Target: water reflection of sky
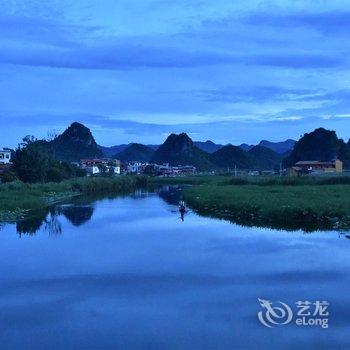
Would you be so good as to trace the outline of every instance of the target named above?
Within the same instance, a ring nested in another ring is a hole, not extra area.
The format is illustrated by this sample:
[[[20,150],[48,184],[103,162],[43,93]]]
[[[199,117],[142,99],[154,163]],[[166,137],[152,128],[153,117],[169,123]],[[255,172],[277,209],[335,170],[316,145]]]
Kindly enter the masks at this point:
[[[349,250],[350,241],[333,232],[308,234],[241,227],[222,221],[200,217],[191,212],[181,221],[175,206],[152,194],[103,200],[60,207],[56,212],[61,228],[61,235],[49,235],[44,222],[35,235],[16,235],[16,224],[6,225],[0,232],[0,309],[0,342],[10,348],[76,348],[219,349],[341,348],[349,348],[348,323],[350,304],[348,293],[350,265]],[[268,330],[258,323],[256,315],[259,310],[258,298],[283,301],[292,304],[299,300],[328,300],[331,304],[330,328],[327,330],[290,325]]]

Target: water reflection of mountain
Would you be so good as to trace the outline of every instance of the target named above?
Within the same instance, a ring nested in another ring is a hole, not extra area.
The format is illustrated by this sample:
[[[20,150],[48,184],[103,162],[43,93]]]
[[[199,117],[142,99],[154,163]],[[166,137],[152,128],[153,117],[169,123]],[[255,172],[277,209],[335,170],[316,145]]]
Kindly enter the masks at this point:
[[[39,211],[35,213],[36,214],[25,219],[21,220],[16,223],[16,230],[19,235],[26,234],[32,235],[36,233],[41,227],[45,221],[51,209],[47,208]]]
[[[58,218],[59,216],[57,208],[52,207],[44,209],[25,219],[17,222],[16,227],[17,232],[20,236],[23,234],[32,235],[36,234],[37,231],[42,228],[50,235],[58,235],[62,233],[62,226]]]
[[[59,217],[63,215],[72,225],[77,226],[82,225],[91,219],[95,208],[91,205],[68,205],[66,206],[57,206],[44,209],[39,211],[25,219],[17,222],[16,227],[17,232],[20,236],[21,234],[34,235],[40,229],[42,229],[50,235],[58,235],[62,233],[62,226],[60,222]]]
[[[82,206],[78,206],[72,205],[70,206],[65,206],[60,208],[61,213],[75,226],[79,226],[90,220],[91,220],[94,211],[94,207],[89,205]]]

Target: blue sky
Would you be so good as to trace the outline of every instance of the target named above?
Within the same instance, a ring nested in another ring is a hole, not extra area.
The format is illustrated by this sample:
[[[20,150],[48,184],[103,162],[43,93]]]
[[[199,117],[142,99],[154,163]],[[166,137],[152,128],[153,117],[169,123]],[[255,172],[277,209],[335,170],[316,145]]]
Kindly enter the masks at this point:
[[[350,1],[326,0],[301,1],[163,0],[7,0],[0,3],[0,146],[15,146],[27,133],[43,138],[50,131],[62,132],[72,121],[79,121],[90,127],[98,143],[104,145],[112,145],[134,141],[146,143],[161,143],[170,132],[186,132],[195,140],[211,140],[222,143],[255,143],[262,139],[276,141],[299,136],[320,126],[336,130],[339,136],[348,140],[350,133]]]

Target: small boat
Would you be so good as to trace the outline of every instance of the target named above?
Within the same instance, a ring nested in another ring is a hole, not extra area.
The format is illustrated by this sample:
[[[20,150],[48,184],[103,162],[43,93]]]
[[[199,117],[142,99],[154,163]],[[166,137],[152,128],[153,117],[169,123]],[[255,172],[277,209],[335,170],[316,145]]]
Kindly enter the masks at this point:
[[[186,207],[184,202],[182,200],[179,204],[179,211],[181,216],[181,220],[184,221],[184,219],[186,212]]]
[[[179,209],[180,213],[185,213],[186,211],[186,207],[184,202],[183,201],[179,203]]]

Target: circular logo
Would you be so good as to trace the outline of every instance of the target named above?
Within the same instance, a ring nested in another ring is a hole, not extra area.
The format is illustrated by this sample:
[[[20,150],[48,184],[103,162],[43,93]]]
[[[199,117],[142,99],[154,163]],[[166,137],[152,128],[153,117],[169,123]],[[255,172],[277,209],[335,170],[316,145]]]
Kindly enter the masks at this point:
[[[258,299],[260,304],[263,309],[263,311],[258,312],[258,319],[263,325],[267,327],[272,328],[276,325],[285,325],[292,321],[293,313],[290,307],[286,304],[280,301],[276,302],[274,306],[271,301],[262,299]]]

